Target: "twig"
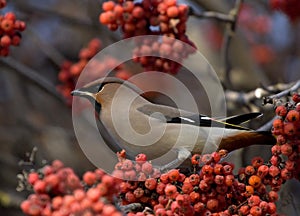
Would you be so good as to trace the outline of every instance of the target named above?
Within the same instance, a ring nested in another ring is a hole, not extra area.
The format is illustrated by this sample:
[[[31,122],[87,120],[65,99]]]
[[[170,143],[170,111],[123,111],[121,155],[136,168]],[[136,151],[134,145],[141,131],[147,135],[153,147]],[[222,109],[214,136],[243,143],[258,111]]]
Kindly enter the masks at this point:
[[[57,92],[55,86],[50,82],[43,77],[38,74],[38,72],[37,72],[25,65],[11,57],[8,57],[4,58],[0,58],[0,61],[5,64],[14,69],[16,72],[30,80],[33,83],[53,96],[60,101],[65,103],[65,101],[63,97]]]
[[[272,104],[276,103],[276,101],[282,97],[289,95],[293,92],[298,90],[299,88],[300,90],[300,81],[299,79],[296,83],[289,88],[286,89],[278,93],[271,96],[265,97],[263,102],[264,106],[266,104]]]
[[[215,19],[219,21],[233,23],[231,22],[235,22],[234,21],[233,17],[229,14],[220,13],[220,12],[211,11],[197,12],[191,7],[189,11],[189,15],[194,16],[200,18],[208,18]]]
[[[244,93],[246,92],[239,92],[230,90],[226,90],[225,93],[225,97],[227,101],[234,102],[241,105],[248,105],[258,99],[261,99],[273,93],[281,92],[286,90],[286,89],[290,88],[293,84],[287,83],[289,84],[282,83],[278,83],[278,84],[261,88],[261,87],[255,89],[251,91]]]
[[[238,14],[240,10],[241,5],[243,0],[236,0],[234,8],[229,12],[228,16],[230,16],[233,21],[231,22],[227,22],[226,26],[226,30],[223,43],[222,58],[223,63],[224,67],[224,76],[225,76],[224,80],[226,84],[227,87],[231,87],[232,85],[231,79],[230,78],[231,64],[229,60],[229,49],[232,38],[234,36],[235,32]]]

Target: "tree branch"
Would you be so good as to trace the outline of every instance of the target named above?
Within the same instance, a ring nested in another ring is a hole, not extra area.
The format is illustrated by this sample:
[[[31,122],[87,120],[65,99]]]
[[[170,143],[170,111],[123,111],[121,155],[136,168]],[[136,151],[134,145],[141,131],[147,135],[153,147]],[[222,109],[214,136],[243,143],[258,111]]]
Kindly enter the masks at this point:
[[[277,100],[281,98],[282,97],[290,95],[291,93],[297,91],[299,88],[300,90],[300,80],[298,80],[298,81],[288,88],[276,94],[266,97],[263,98],[264,101],[263,102],[264,106],[266,104],[275,104]]]
[[[289,84],[282,83],[278,83],[278,84],[266,87],[260,87],[248,92],[239,92],[230,90],[226,90],[225,92],[225,96],[226,100],[232,102],[242,105],[248,105],[258,99],[263,99],[269,95],[273,93],[282,92],[284,92],[292,86],[294,84],[288,83]]]
[[[37,72],[25,65],[18,61],[17,61],[11,57],[7,57],[5,58],[0,58],[0,61],[5,64],[12,68],[18,73],[28,79],[33,83],[39,87],[44,90],[48,93],[53,96],[57,99],[62,102],[65,102],[64,98],[56,91],[56,87],[50,82],[46,79],[38,74],[38,72]]]
[[[222,13],[216,12],[211,11],[197,12],[191,7],[190,6],[189,15],[194,16],[198,18],[206,18],[215,19],[219,21],[232,23],[234,20],[232,16],[231,15]]]
[[[232,87],[232,84],[230,76],[231,66],[231,64],[229,58],[229,51],[231,40],[235,33],[236,26],[238,14],[239,13],[242,2],[242,0],[236,0],[234,8],[229,12],[228,16],[230,16],[232,20],[232,22],[228,22],[226,25],[226,30],[223,43],[222,57],[222,61],[224,66],[224,83],[225,81],[227,87],[229,88]]]

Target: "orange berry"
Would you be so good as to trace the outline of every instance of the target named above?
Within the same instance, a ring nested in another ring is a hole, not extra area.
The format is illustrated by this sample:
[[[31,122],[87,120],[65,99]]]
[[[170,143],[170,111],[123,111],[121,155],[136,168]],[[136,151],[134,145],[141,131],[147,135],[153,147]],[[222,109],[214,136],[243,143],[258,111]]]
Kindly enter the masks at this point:
[[[83,176],[83,180],[87,185],[91,185],[95,184],[97,179],[96,178],[96,174],[94,172],[88,171],[86,173],[85,172]]]
[[[252,175],[249,179],[248,181],[250,185],[254,187],[255,188],[259,187],[261,184],[261,178],[260,177],[256,175]]]
[[[118,4],[119,5],[115,5],[113,12],[115,13],[116,17],[119,17],[117,18],[121,17],[124,11],[123,7],[122,6]]]
[[[116,4],[112,1],[106,1],[108,2],[104,2],[102,5],[102,9],[105,11],[112,11],[114,9],[115,5]]]
[[[103,14],[102,12],[99,16],[99,19],[100,23],[104,24],[108,24],[109,22],[109,18],[107,13],[105,11]]]
[[[249,185],[246,186],[245,194],[247,197],[254,194],[254,190],[253,186]]]
[[[176,0],[164,0],[164,3],[168,6],[170,7],[171,6],[177,5],[175,4],[177,3]]]
[[[176,6],[172,6],[167,9],[167,13],[168,17],[173,18],[178,17],[179,13],[179,11],[177,7]]]

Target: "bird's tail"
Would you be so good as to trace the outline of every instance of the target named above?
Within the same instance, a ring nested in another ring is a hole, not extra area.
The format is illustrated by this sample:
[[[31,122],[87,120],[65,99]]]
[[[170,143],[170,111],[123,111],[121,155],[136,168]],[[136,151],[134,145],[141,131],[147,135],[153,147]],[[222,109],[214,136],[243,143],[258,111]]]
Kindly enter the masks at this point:
[[[230,152],[234,150],[254,145],[272,145],[276,144],[276,140],[272,133],[267,131],[245,131],[245,132],[235,135],[227,137],[222,139],[218,149],[224,149]]]

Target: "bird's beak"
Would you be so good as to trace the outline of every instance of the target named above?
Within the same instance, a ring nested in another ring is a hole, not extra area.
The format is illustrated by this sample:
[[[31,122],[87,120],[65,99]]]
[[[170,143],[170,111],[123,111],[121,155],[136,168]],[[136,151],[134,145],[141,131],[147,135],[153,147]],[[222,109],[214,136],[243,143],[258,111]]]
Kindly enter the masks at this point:
[[[80,89],[78,89],[71,92],[72,97],[73,96],[75,96],[84,97],[90,99],[94,99],[95,101],[95,94],[94,94],[90,92],[85,91]]]

